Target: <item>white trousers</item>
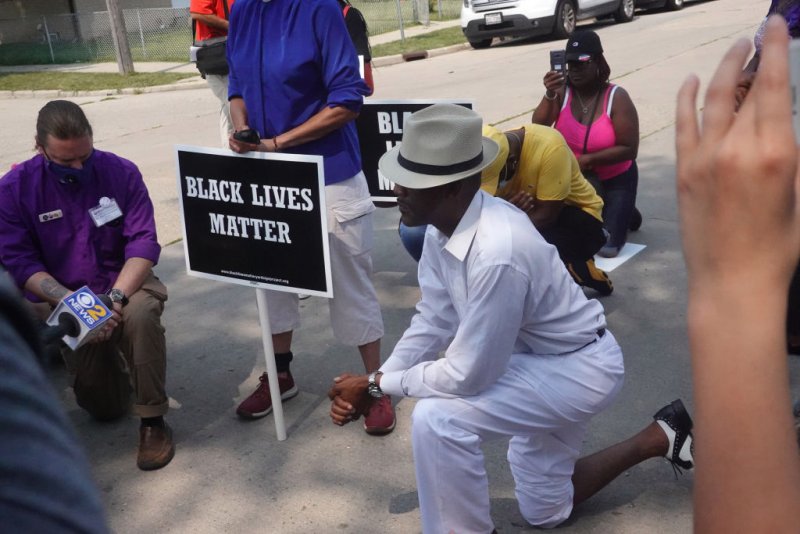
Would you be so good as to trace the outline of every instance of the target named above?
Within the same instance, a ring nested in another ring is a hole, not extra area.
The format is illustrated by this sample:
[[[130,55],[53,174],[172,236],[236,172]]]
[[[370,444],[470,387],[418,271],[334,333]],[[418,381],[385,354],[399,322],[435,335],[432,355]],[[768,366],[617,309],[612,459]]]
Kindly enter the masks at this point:
[[[230,115],[230,107],[228,99],[228,75],[220,75],[206,74],[206,80],[215,97],[219,100],[219,129],[221,144],[221,148],[229,148],[229,137],[233,131],[233,127]]]
[[[480,446],[483,441],[511,437],[507,456],[515,482],[517,498],[522,515],[532,525],[553,528],[571,515],[574,490],[571,479],[589,420],[612,402],[623,383],[624,369],[621,350],[608,330],[603,337],[579,351],[564,355],[513,354],[508,370],[494,385],[477,395],[453,399],[427,398],[419,400],[412,414],[412,439],[423,532],[427,534],[465,533],[490,533],[494,527],[491,519],[487,476]]]
[[[325,187],[333,298],[329,300],[329,308],[331,324],[334,335],[340,343],[350,346],[360,346],[382,338],[384,330],[380,307],[372,281],[372,262],[371,257],[373,230],[371,212],[376,209],[370,198],[365,176],[361,172],[350,179]],[[300,326],[300,318],[298,296],[293,293],[267,291],[267,300],[271,329],[274,334],[292,331]]]

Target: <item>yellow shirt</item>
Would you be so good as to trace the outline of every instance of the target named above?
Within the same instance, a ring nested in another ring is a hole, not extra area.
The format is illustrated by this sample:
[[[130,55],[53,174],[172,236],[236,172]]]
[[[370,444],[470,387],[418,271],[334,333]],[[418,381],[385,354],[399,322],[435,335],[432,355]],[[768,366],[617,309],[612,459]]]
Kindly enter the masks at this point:
[[[545,201],[562,200],[568,205],[578,207],[602,222],[603,201],[592,186],[581,173],[577,160],[561,134],[553,128],[536,124],[528,124],[524,126],[525,134],[518,168],[514,176],[508,182],[498,184],[497,196],[507,200],[520,191],[526,191],[536,199]]]

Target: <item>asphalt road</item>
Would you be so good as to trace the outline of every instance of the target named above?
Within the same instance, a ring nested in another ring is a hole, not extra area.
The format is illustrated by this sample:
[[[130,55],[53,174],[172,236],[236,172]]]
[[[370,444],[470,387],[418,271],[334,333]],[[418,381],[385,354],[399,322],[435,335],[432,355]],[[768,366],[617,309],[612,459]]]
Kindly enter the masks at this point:
[[[170,413],[179,448],[174,462],[160,472],[142,473],[135,468],[136,423],[132,420],[103,425],[91,421],[73,404],[62,370],[52,369],[67,410],[86,446],[115,532],[418,532],[418,514],[409,440],[410,399],[399,402],[397,431],[384,438],[367,437],[357,425],[337,429],[328,422],[325,392],[335,373],[361,367],[355,350],[336,344],[327,325],[327,307],[323,299],[304,300],[304,327],[296,333],[294,370],[301,394],[285,406],[290,439],[277,443],[271,418],[248,424],[239,422],[232,411],[239,400],[252,389],[263,366],[253,290],[186,277],[181,244],[166,246],[158,270],[172,294],[164,317],[168,332]],[[640,15],[629,25],[597,24],[614,80],[628,90],[639,111],[641,127],[639,207],[645,217],[641,231],[630,238],[648,248],[612,273],[616,291],[603,301],[611,327],[626,355],[626,384],[616,404],[594,420],[584,448],[589,453],[637,432],[662,405],[678,397],[693,405],[685,323],[685,279],[678,232],[674,190],[674,101],[678,86],[690,71],[707,80],[723,52],[739,37],[751,38],[769,4],[767,0],[716,0],[689,4],[681,12]],[[160,241],[166,245],[180,239],[173,144],[213,145],[218,142],[212,93],[203,89],[107,98],[79,98],[94,126],[96,145],[128,158],[140,165],[155,203]],[[434,98],[472,99],[487,122],[509,127],[526,122],[543,92],[541,80],[548,66],[548,52],[564,43],[540,41],[498,44],[487,50],[461,52],[375,70],[376,99]],[[679,533],[691,531],[691,472],[675,478],[666,460],[652,460],[634,468],[580,508],[560,531],[582,533]],[[379,209],[375,218],[375,277],[385,321],[384,357],[408,323],[417,295],[415,265],[403,251],[396,234],[397,214],[393,209]],[[0,132],[0,169],[32,155],[35,116],[43,99],[0,100],[5,127]],[[516,508],[511,477],[505,464],[503,443],[485,445],[493,513],[499,532],[528,531]],[[800,371],[792,361],[794,379]]]
[[[590,24],[600,33],[612,71],[612,79],[628,90],[638,107],[643,140],[672,125],[675,93],[686,73],[695,72],[705,79],[727,45],[736,37],[750,37],[769,3],[765,1],[717,0],[689,4],[680,12],[639,15],[632,23],[618,25],[611,23]],[[82,104],[94,127],[96,146],[115,152],[136,162],[143,172],[155,204],[160,241],[169,244],[181,237],[176,195],[173,144],[216,145],[214,101],[210,91],[202,89],[137,95],[75,98]],[[549,49],[564,47],[562,42],[538,40],[497,44],[488,50],[468,50],[420,61],[378,68],[374,73],[376,90],[373,98],[388,99],[434,98],[471,99],[487,122],[504,126],[525,122],[543,93],[541,80],[549,64]],[[0,169],[27,158],[32,154],[35,115],[46,99],[18,98],[0,100],[0,109],[6,125],[0,135]]]

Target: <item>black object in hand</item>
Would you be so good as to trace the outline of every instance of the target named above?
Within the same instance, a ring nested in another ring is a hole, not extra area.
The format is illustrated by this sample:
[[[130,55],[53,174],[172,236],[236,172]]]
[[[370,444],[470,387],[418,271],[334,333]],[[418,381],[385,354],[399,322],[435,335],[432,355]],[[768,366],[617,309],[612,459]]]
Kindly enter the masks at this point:
[[[562,73],[564,73],[565,69],[566,58],[566,54],[565,50],[550,50],[550,58],[551,70]]]
[[[241,131],[234,132],[233,137],[238,141],[239,141],[251,144],[260,144],[260,138],[258,132],[252,129],[239,130]]]

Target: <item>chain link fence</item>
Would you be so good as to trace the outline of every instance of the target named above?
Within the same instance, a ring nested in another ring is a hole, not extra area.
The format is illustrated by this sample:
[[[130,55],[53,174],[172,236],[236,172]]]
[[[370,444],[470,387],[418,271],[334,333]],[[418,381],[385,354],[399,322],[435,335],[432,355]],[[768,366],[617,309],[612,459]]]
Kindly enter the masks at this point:
[[[418,24],[426,25],[432,20],[448,20],[460,17],[461,0],[350,0],[353,5],[361,11],[367,22],[370,35],[376,35],[393,31],[401,30],[411,25]]]
[[[76,14],[51,15],[34,18],[0,21],[0,64],[5,65],[87,62],[116,61],[109,12],[92,12]],[[123,10],[127,37],[134,61],[186,61],[191,37],[188,8],[150,8]]]
[[[116,61],[109,12],[85,13],[56,15],[0,21],[0,65],[52,64]],[[123,10],[128,41],[134,61],[188,61],[188,50],[192,39],[189,8],[146,8]],[[371,35],[399,30],[414,24],[427,24],[432,20],[456,19],[460,13],[461,0],[352,0],[353,5],[363,12]]]

